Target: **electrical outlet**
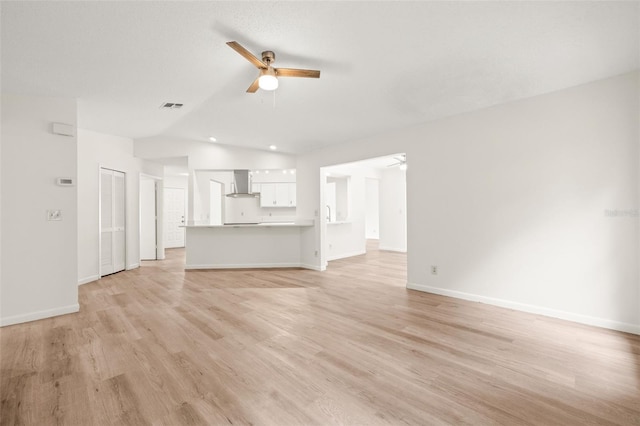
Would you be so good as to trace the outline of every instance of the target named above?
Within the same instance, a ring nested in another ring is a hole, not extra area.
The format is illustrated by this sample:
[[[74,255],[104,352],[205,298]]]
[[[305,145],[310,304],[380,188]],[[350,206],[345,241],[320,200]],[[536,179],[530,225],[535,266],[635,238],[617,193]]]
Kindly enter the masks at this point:
[[[47,220],[50,221],[61,221],[62,219],[62,217],[61,210],[47,210]]]
[[[432,265],[431,268],[431,274],[433,275],[437,275],[438,273],[438,267],[436,265]]]

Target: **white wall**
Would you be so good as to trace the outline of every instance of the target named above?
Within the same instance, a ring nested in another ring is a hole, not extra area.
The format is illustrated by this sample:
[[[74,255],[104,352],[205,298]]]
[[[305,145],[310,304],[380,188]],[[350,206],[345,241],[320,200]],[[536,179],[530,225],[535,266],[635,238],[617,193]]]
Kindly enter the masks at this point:
[[[407,232],[406,225],[407,221],[406,200],[406,172],[396,167],[382,170],[379,187],[380,209],[380,226],[379,249],[384,250],[406,252],[407,246]]]
[[[78,129],[78,255],[78,283],[82,284],[99,279],[99,168],[103,167],[126,172],[126,269],[138,268],[140,259],[139,248],[139,181],[141,172],[153,176],[163,176],[163,166],[138,159],[133,157],[133,140],[126,138],[104,134],[84,129]]]
[[[63,187],[56,185],[55,179],[59,177],[76,177],[76,160],[77,138],[53,134],[51,126],[54,122],[68,124],[75,128],[77,121],[77,105],[74,99],[34,97],[2,94],[1,138],[2,144],[1,180],[2,206],[0,229],[2,233],[1,246],[2,258],[0,296],[1,315],[0,324],[7,325],[78,311],[76,275],[77,271],[77,186]],[[48,221],[45,212],[50,209],[62,211],[62,221]]]
[[[298,209],[301,214],[316,214],[322,203],[320,196],[320,167],[404,151],[409,161],[407,176],[408,275],[410,287],[598,325],[640,333],[638,216],[606,217],[607,210],[631,211],[638,208],[639,190],[638,72],[560,91],[320,150],[298,157]],[[321,260],[313,254],[322,244],[320,230],[318,226],[304,234],[301,250],[304,262],[321,269]],[[430,275],[429,265],[439,266],[439,275]]]
[[[380,185],[380,179],[376,178],[366,178],[365,187],[366,192],[365,197],[365,237],[368,239],[375,239],[379,240],[380,236],[380,193],[379,189]]]
[[[164,187],[169,188],[181,188],[186,190],[188,186],[188,176],[176,175],[167,175],[165,170],[165,174],[163,179],[164,183]]]
[[[134,150],[136,157],[147,159],[153,159],[188,156],[188,169],[193,170],[272,169],[296,169],[296,157],[292,155],[283,153],[243,148],[190,140],[159,138],[136,139]]]

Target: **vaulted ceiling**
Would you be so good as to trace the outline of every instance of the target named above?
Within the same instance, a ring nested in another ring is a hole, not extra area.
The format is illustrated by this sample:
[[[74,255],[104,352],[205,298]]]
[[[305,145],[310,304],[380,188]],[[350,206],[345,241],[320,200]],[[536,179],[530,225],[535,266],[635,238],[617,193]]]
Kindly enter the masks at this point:
[[[296,153],[552,91],[635,70],[640,67],[640,5],[635,2],[221,2],[156,1],[124,2],[1,2],[1,78],[3,92],[78,98],[80,127],[131,138],[162,137],[205,141],[214,135],[220,143],[264,149],[272,143],[284,151]],[[321,69],[321,79],[280,79],[280,88],[274,92],[244,93],[258,73],[254,67],[224,43],[234,39],[259,56],[262,50],[276,51],[276,66]],[[160,110],[162,102],[184,103],[180,110]]]

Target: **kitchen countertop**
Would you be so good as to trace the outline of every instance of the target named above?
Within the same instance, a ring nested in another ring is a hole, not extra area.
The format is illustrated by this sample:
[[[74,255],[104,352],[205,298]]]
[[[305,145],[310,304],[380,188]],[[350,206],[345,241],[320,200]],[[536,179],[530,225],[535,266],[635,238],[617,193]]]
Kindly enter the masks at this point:
[[[314,222],[313,220],[297,220],[299,221],[281,222],[273,222],[251,223],[237,223],[220,225],[202,224],[188,224],[182,226],[188,228],[254,228],[258,227],[262,228],[267,227],[302,227],[313,226]]]

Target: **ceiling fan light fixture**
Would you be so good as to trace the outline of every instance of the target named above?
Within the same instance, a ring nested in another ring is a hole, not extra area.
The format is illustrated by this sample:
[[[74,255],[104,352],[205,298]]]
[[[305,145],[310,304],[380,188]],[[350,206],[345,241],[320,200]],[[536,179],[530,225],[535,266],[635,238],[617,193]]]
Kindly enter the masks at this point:
[[[275,71],[271,66],[266,69],[261,69],[260,74],[259,81],[258,81],[260,89],[270,91],[272,91],[278,88],[278,80]]]

